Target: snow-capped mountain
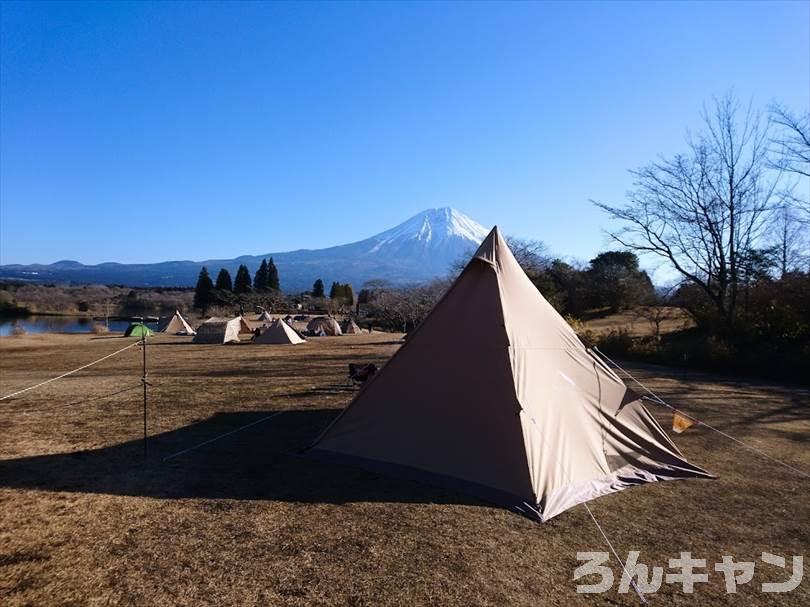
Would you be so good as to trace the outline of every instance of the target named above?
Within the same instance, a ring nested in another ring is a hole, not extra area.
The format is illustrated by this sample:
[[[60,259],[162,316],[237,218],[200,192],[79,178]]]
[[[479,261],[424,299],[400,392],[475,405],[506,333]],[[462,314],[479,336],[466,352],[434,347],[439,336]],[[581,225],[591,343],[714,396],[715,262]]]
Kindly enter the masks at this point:
[[[396,284],[421,282],[446,275],[454,261],[473,252],[489,231],[456,209],[440,208],[423,211],[395,227],[358,242],[315,250],[306,249],[253,256],[244,256],[229,260],[171,261],[149,264],[121,264],[109,262],[95,265],[87,265],[65,260],[48,265],[0,265],[0,278],[50,282],[121,284],[129,286],[193,286],[202,266],[206,266],[213,277],[224,266],[233,275],[240,264],[246,264],[253,274],[262,260],[272,256],[278,268],[283,289],[288,292],[297,292],[310,289],[315,279],[320,278],[328,285],[333,281],[348,282],[358,289],[368,280],[383,279]]]

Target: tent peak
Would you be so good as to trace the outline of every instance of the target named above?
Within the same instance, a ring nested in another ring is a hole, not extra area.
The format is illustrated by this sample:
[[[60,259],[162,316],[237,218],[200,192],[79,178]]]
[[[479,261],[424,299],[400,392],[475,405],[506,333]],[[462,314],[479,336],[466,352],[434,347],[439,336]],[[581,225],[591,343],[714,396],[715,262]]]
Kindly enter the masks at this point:
[[[498,260],[505,251],[509,251],[508,245],[504,239],[498,226],[495,225],[481,244],[472,259],[479,259],[496,266]]]

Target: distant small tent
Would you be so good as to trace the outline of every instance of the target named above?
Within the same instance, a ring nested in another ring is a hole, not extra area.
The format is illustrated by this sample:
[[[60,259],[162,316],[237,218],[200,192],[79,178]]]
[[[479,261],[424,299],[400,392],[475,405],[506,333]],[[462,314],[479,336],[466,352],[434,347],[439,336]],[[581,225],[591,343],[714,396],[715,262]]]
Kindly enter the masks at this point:
[[[127,337],[145,337],[151,336],[155,333],[149,327],[144,324],[140,322],[131,323],[126,330],[124,335]]]
[[[195,332],[191,326],[179,312],[176,310],[173,316],[161,319],[158,328],[158,332],[176,335],[195,335]]]
[[[233,342],[239,342],[240,323],[241,317],[230,319],[216,317],[212,317],[199,326],[192,342],[192,343],[205,344],[223,344]]]
[[[353,319],[349,318],[344,321],[342,328],[342,332],[345,334],[362,334],[362,329],[357,325]]]
[[[265,310],[258,316],[257,321],[262,322],[271,322],[274,320],[272,316]]]
[[[238,332],[241,333],[253,333],[254,329],[248,321],[241,315],[236,319],[239,321],[239,325]]]
[[[334,318],[324,316],[313,318],[307,325],[307,331],[315,335],[329,336],[342,335],[342,331],[340,326]]]
[[[303,343],[305,342],[287,323],[281,320],[275,320],[269,327],[265,329],[254,339],[254,343],[259,344],[286,344],[291,345]]]

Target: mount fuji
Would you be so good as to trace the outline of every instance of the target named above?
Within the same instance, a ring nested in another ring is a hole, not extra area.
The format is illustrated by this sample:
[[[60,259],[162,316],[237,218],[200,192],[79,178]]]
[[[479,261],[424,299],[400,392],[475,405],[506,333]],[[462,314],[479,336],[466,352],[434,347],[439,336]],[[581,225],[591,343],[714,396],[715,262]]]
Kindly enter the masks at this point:
[[[393,228],[357,242],[316,250],[308,249],[243,256],[232,259],[195,261],[170,261],[147,264],[123,264],[108,262],[95,265],[85,265],[75,261],[60,261],[52,264],[0,265],[0,278],[52,283],[119,284],[135,287],[194,286],[201,267],[206,266],[213,279],[220,268],[227,268],[233,277],[240,264],[246,264],[252,275],[263,259],[273,257],[280,274],[282,290],[291,293],[308,290],[317,278],[322,278],[327,285],[333,281],[352,283],[356,291],[366,282],[373,279],[381,279],[394,284],[403,284],[424,282],[447,274],[453,262],[474,251],[489,231],[469,217],[452,207],[425,210]]]

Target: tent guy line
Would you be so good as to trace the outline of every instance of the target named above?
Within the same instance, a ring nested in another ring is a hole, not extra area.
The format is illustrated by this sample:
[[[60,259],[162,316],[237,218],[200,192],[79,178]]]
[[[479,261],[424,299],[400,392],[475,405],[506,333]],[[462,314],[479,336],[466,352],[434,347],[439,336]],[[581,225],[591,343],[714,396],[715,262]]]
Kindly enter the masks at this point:
[[[139,345],[141,341],[138,341],[118,350],[99,359],[72,370],[34,385],[7,395],[0,397],[0,401],[5,400],[45,385],[73,374],[89,367],[95,365],[128,349]]]
[[[769,460],[782,466],[806,478],[810,479],[810,474],[774,457],[763,451],[736,438],[680,410],[666,402],[627,371],[606,355],[594,345],[593,350],[603,357],[634,382],[647,392],[653,398],[645,397],[641,397],[645,400],[665,407],[672,411],[684,416],[698,424],[703,426],[717,433],[749,450],[754,452]]]
[[[638,595],[642,603],[646,605],[648,602],[645,596],[637,585],[633,576],[630,575],[623,561],[620,557],[606,534],[588,506],[587,502],[582,503],[608,546],[616,559],[620,563],[624,575],[626,575],[630,583]]]
[[[260,419],[230,431],[183,450],[162,458],[164,463],[172,459],[212,443],[226,437],[234,434],[268,420],[288,411],[289,410],[283,410],[264,417]]]
[[[45,412],[51,412],[55,410],[72,407],[77,405],[81,405],[119,395],[137,388],[140,389],[143,383],[139,383],[116,391],[87,399],[80,400],[49,407],[38,408],[23,410],[22,415],[28,415],[32,413]]]

